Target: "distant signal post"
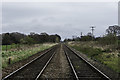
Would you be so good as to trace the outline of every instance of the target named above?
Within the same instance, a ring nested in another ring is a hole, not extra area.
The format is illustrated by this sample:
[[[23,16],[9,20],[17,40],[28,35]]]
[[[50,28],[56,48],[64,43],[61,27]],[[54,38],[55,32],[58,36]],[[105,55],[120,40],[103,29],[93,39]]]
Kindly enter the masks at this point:
[[[93,31],[94,33],[95,27],[96,26],[92,26],[90,27],[92,31],[92,41],[94,36],[94,35]]]

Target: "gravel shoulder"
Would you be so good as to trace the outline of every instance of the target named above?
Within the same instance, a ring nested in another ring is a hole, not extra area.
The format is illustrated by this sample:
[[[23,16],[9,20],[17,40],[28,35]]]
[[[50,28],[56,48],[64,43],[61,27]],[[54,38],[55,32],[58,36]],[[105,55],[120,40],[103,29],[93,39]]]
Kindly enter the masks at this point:
[[[59,49],[58,47],[58,49],[55,55],[48,66],[47,67],[43,73],[41,77],[42,78],[47,78],[51,79],[50,78],[52,79],[55,78],[53,79],[58,78],[56,79],[60,78],[58,79],[62,78],[63,79],[70,78],[71,72],[71,68],[70,70],[69,64],[66,57],[64,52],[63,49],[62,44]]]

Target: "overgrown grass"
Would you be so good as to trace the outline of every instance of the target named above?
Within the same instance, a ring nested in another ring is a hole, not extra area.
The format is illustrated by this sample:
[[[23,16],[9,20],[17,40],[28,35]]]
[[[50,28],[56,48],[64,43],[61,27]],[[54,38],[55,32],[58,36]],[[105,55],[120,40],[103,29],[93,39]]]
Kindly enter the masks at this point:
[[[86,46],[74,45],[70,46],[73,48],[74,48],[79,51],[85,54],[90,58],[94,59],[100,62],[114,70],[114,71],[119,72],[120,72],[120,68],[118,66],[118,56],[117,56],[113,54],[102,51],[100,48],[86,47],[88,46],[84,47]],[[106,51],[108,51],[107,49]]]
[[[3,51],[6,50],[7,47],[7,50],[14,48],[16,48],[16,44],[11,44],[13,45],[2,45],[2,49]]]
[[[42,44],[38,47],[35,47],[26,49],[26,50],[12,51],[2,51],[2,68],[4,68],[8,66],[9,65],[8,62],[9,58],[11,58],[11,64],[12,64],[18,61],[28,58],[28,57],[33,55],[34,54],[38,52],[49,48],[54,45],[56,44]]]
[[[9,45],[2,45],[2,51],[6,51],[6,48],[8,50],[18,48],[26,45],[24,44],[13,44]]]
[[[118,65],[118,57],[117,57],[113,54],[103,53],[102,55],[98,54],[100,55],[93,57],[99,61],[112,69],[117,72],[120,72],[120,69]]]
[[[101,48],[100,50],[99,48],[94,49],[91,47],[86,47],[76,46],[72,46],[72,47],[81,52],[85,54],[89,57],[93,57],[99,55],[97,54],[102,54]]]

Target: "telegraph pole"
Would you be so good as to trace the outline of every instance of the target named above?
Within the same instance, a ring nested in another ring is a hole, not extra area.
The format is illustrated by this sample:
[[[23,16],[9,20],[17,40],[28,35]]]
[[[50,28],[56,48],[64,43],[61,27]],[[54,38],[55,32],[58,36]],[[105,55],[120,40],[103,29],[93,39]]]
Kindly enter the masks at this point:
[[[81,38],[82,36],[82,31],[81,33]]]
[[[94,36],[94,35],[93,31],[94,33],[95,27],[96,26],[92,26],[90,27],[92,31],[92,41]]]

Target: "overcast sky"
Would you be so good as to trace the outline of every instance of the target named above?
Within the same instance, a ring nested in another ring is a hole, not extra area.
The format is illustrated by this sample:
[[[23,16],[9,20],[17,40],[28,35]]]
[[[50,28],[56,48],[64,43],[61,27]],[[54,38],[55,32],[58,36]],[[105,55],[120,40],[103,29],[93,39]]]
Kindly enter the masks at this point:
[[[90,2],[68,2],[64,3],[60,2],[57,3],[53,2],[49,3],[49,2],[44,3],[40,2],[4,2],[2,5],[2,32],[20,32],[28,34],[28,33],[33,32],[39,33],[43,32],[47,32],[49,34],[59,34],[62,38],[62,39],[66,38],[70,38],[74,35],[79,36],[82,31],[84,35],[88,33],[89,32],[91,32],[90,27],[91,26],[93,25],[96,26],[95,31],[95,36],[101,36],[106,33],[105,32],[105,30],[109,27],[107,26],[118,24],[118,3],[116,2],[98,2],[100,3]]]

